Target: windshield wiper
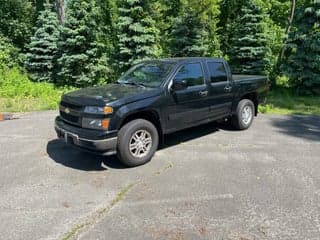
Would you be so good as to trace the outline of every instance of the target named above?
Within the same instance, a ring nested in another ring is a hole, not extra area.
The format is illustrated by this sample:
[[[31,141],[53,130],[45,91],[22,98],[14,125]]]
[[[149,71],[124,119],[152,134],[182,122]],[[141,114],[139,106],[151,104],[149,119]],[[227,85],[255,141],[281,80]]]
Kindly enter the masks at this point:
[[[137,81],[117,81],[118,83],[123,84],[133,85],[138,86],[144,88],[148,87],[145,85],[146,84],[135,82]]]

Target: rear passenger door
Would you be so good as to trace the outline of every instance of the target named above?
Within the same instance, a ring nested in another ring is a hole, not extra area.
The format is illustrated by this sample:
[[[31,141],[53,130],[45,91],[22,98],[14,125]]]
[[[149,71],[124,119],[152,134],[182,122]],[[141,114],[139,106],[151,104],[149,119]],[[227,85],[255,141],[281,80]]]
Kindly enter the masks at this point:
[[[211,106],[210,112],[212,117],[215,118],[223,117],[231,113],[232,101],[233,97],[232,84],[229,80],[227,69],[224,62],[214,61],[207,61],[207,66],[209,77],[209,95]]]
[[[204,66],[200,61],[198,62],[194,62],[186,63],[179,67],[172,81],[174,82],[185,81],[187,84],[187,88],[182,90],[171,91],[171,103],[166,109],[168,116],[168,130],[172,131],[185,128],[198,122],[204,119],[208,118],[209,114],[210,107],[209,96],[209,91],[208,86],[205,81]]]

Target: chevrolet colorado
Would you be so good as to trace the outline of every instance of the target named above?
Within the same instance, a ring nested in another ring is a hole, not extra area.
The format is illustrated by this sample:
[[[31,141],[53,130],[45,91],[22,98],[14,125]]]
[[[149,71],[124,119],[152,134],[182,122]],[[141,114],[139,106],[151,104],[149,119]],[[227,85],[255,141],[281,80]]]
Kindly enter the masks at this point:
[[[63,138],[65,142],[93,152],[105,155],[117,154],[119,159],[126,165],[131,167],[141,165],[151,160],[159,145],[159,141],[164,135],[187,128],[217,120],[228,118],[234,127],[239,130],[248,129],[258,112],[258,106],[265,98],[268,88],[268,78],[264,76],[242,75],[232,75],[229,65],[224,59],[212,58],[176,58],[145,61],[133,67],[128,71],[115,83],[102,86],[88,88],[72,92],[62,96],[59,110],[60,114],[55,120],[55,129],[59,138]]]

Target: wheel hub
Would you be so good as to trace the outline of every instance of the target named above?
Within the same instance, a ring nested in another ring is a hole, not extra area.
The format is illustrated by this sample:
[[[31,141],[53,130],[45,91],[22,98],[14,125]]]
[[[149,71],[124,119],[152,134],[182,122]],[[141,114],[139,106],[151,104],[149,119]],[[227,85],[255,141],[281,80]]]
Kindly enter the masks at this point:
[[[250,106],[246,106],[246,108],[245,106],[242,112],[242,119],[243,123],[247,125],[248,124],[251,122],[253,116],[253,112],[251,107]]]
[[[146,130],[137,130],[132,136],[130,140],[129,145],[130,153],[135,157],[141,158],[146,156],[150,151],[152,144],[152,138],[150,133]]]

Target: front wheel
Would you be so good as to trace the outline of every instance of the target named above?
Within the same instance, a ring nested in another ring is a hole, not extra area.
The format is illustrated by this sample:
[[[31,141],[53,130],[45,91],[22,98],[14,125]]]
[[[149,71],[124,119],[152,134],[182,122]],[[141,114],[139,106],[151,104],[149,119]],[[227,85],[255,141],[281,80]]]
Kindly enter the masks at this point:
[[[118,136],[118,150],[117,152],[119,160],[126,165],[130,167],[134,167],[145,164],[150,161],[156,151],[158,147],[159,141],[159,136],[156,127],[150,122],[146,120],[142,119],[138,119],[130,122],[124,125],[120,130]]]
[[[235,128],[239,130],[243,130],[248,129],[251,125],[253,121],[255,114],[255,108],[254,104],[251,100],[247,99],[244,99],[240,101],[237,107],[236,113],[232,118],[232,124]]]

